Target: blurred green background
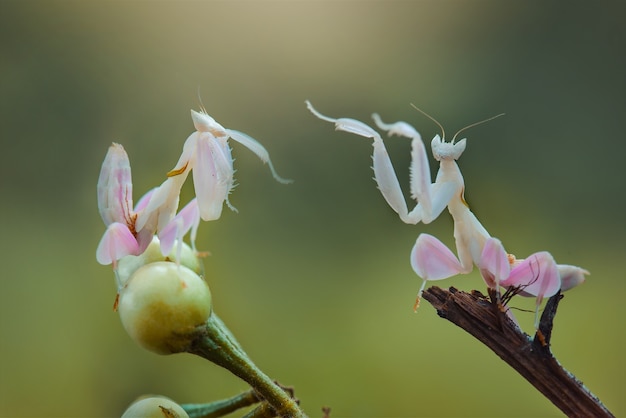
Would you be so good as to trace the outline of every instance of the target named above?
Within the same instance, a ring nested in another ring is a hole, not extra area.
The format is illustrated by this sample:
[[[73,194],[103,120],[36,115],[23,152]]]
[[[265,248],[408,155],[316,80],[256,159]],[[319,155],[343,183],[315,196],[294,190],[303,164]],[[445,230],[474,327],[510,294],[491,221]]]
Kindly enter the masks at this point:
[[[142,350],[126,335],[112,306],[115,294],[111,267],[97,265],[94,251],[104,229],[96,208],[95,187],[101,163],[111,141],[123,143],[131,158],[136,198],[161,181],[177,160],[184,141],[193,129],[188,109],[199,109],[198,88],[208,112],[222,125],[251,134],[267,147],[279,173],[296,183],[281,186],[251,152],[233,143],[238,186],[230,197],[239,214],[225,210],[221,220],[201,225],[198,247],[213,254],[204,261],[217,310],[261,368],[285,384],[293,385],[304,409],[312,416],[321,416],[321,406],[332,406],[334,417],[482,416],[559,416],[558,410],[486,348],[437,315],[426,302],[415,315],[411,309],[419,283],[407,259],[419,232],[436,234],[452,247],[452,224],[447,213],[431,225],[407,226],[387,207],[372,181],[370,141],[340,132],[309,114],[303,103],[307,98],[325,114],[368,121],[374,111],[386,120],[409,120],[428,141],[439,129],[409,106],[411,102],[435,116],[449,132],[504,111],[507,116],[467,131],[468,146],[459,163],[466,179],[467,199],[488,230],[519,256],[548,249],[560,263],[581,265],[592,272],[586,284],[567,293],[556,320],[552,349],[562,364],[584,382],[617,416],[624,415],[624,250],[626,92],[624,6],[621,2],[414,1],[410,2],[118,2],[1,1],[0,6],[0,85],[2,272],[0,315],[0,416],[118,416],[136,396],[156,392],[182,402],[202,402],[230,396],[247,386],[220,368],[190,355],[162,357]],[[408,190],[409,141],[394,138],[386,142],[404,188]],[[483,280],[476,273],[437,284],[484,290]],[[527,331],[532,330],[532,312],[516,314]],[[532,308],[532,300],[514,300],[514,306]],[[194,192],[188,183],[182,200],[188,201]]]

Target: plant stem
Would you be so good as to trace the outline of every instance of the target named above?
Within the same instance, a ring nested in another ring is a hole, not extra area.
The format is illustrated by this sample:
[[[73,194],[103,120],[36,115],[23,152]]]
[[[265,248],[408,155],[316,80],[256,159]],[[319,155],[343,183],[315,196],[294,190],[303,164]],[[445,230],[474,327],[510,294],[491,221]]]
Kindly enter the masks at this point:
[[[276,416],[273,408],[268,404],[268,403],[264,402],[244,416],[243,418],[272,418]]]
[[[228,370],[248,383],[276,412],[280,416],[298,418],[306,417],[296,401],[282,388],[261,371],[250,359],[235,340],[233,335],[216,315],[212,314],[205,325],[196,330],[196,334],[191,344],[186,351],[204,358]]]
[[[259,402],[259,398],[254,390],[249,390],[230,398],[209,403],[201,404],[182,404],[181,407],[186,411],[190,418],[218,418],[229,414],[239,409],[247,407]]]
[[[533,340],[507,317],[506,313],[498,304],[476,291],[469,293],[459,291],[452,287],[447,291],[438,287],[432,287],[423,292],[423,297],[435,307],[439,316],[448,320],[465,330],[488,347],[519,373],[565,414],[570,417],[613,417],[612,413],[578,380],[570,373],[562,367],[552,354],[549,346],[553,321],[558,303],[562,296],[560,293],[550,298],[542,315],[537,334]]]

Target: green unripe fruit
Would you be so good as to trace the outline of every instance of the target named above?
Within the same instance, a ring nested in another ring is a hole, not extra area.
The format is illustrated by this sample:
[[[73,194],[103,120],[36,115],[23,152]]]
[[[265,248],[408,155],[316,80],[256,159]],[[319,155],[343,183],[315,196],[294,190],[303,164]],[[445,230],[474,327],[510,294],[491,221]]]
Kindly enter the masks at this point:
[[[162,397],[147,397],[139,400],[133,403],[123,414],[121,418],[189,418],[189,416],[182,407],[170,399]]]
[[[158,261],[144,266],[136,270],[120,293],[118,309],[123,326],[131,337],[144,348],[159,354],[169,354],[183,352],[189,346],[195,329],[205,323],[211,314],[211,297],[208,285],[201,277],[187,267],[171,262]]]
[[[137,256],[130,255],[126,256],[119,260],[117,268],[117,275],[120,281],[120,285],[125,285],[132,275],[141,267],[157,261],[176,261],[177,244],[168,256],[163,256],[161,252],[160,243],[158,237],[154,236],[152,241],[146,249],[141,255]],[[185,266],[194,271],[199,275],[203,275],[203,266],[200,260],[190,246],[183,242],[182,244],[179,264]]]

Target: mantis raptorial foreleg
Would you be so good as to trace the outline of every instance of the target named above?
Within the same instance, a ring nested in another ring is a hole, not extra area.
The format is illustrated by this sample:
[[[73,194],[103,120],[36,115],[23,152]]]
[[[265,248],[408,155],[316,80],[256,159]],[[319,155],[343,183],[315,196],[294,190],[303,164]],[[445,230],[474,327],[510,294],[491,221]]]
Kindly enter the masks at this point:
[[[381,137],[377,132],[367,125],[359,121],[348,118],[342,118],[336,119],[328,117],[315,110],[309,101],[306,101],[307,108],[318,118],[335,124],[335,129],[355,134],[364,137],[373,139],[373,166],[375,174],[375,180],[380,190],[390,207],[402,218],[408,216],[408,209],[398,180]]]
[[[411,197],[418,202],[417,206],[410,212],[404,216],[400,214],[401,220],[406,223],[413,224],[420,222],[427,224],[431,222],[441,214],[458,188],[458,184],[445,177],[438,177],[435,183],[431,183],[430,170],[426,150],[420,135],[412,126],[405,122],[398,122],[391,124],[384,123],[378,114],[371,115],[379,129],[387,131],[389,136],[395,135],[410,138],[411,142],[410,189]],[[381,165],[378,169],[380,175],[384,176],[384,172],[389,170]],[[373,166],[376,174],[376,159]]]
[[[348,118],[333,119],[320,113],[307,101],[307,107],[316,117],[335,124],[336,129],[372,139],[374,148],[373,159],[374,178],[383,196],[389,205],[400,217],[402,221],[409,224],[430,223],[440,215],[458,188],[458,185],[448,181],[444,176],[437,182],[431,184],[429,163],[424,144],[418,132],[411,126],[404,122],[398,122],[392,125],[383,124],[378,115],[374,115],[374,120],[381,129],[388,131],[390,135],[397,135],[412,139],[411,186],[411,196],[418,202],[415,208],[409,212],[407,205],[394,169],[380,135],[374,129],[359,121]]]
[[[429,163],[424,144],[418,132],[406,122],[398,122],[391,124],[384,123],[378,114],[372,115],[377,127],[393,135],[409,138],[412,142],[410,180],[411,197],[417,201],[416,207],[409,212],[394,169],[380,135],[373,129],[360,121],[346,118],[334,119],[321,114],[307,101],[307,107],[316,117],[335,124],[336,129],[356,134],[374,140],[373,167],[377,184],[386,201],[399,215],[403,222],[411,224],[433,222],[447,206],[455,222],[455,237],[461,268],[460,273],[471,272],[473,263],[478,264],[483,245],[489,234],[469,209],[464,199],[464,180],[456,161],[465,150],[466,140],[446,142],[439,135],[435,136],[431,143],[433,155],[441,164],[434,183],[431,182]]]

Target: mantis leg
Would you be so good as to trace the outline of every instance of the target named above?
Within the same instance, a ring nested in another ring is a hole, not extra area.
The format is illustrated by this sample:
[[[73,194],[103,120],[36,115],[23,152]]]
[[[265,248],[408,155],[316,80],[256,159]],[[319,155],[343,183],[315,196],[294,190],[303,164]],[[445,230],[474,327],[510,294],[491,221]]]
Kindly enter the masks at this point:
[[[408,209],[396,174],[382,139],[379,134],[370,127],[362,122],[348,118],[342,118],[336,119],[325,116],[314,109],[310,102],[306,101],[308,109],[318,118],[335,124],[335,129],[355,134],[364,137],[372,139],[374,148],[373,159],[374,178],[382,194],[389,206],[399,215],[402,220],[409,219],[408,214]],[[417,223],[420,219],[419,215],[416,215],[413,223]]]
[[[427,155],[424,144],[419,133],[409,124],[401,121],[390,124],[384,123],[378,114],[373,114],[372,116],[378,128],[387,132],[389,136],[396,135],[403,137],[410,138],[412,142],[410,173],[410,185],[411,197],[418,202],[417,206],[405,216],[399,215],[405,223],[414,224],[420,222],[428,224],[438,217],[449,203],[458,187],[453,181],[442,181],[448,176],[438,176],[436,183],[431,183],[430,169]]]
[[[226,129],[228,136],[234,140],[247,148],[257,155],[262,161],[268,165],[274,178],[279,182],[285,184],[292,183],[292,180],[283,178],[278,175],[270,159],[268,151],[256,140],[250,136],[242,132],[230,129]]]

